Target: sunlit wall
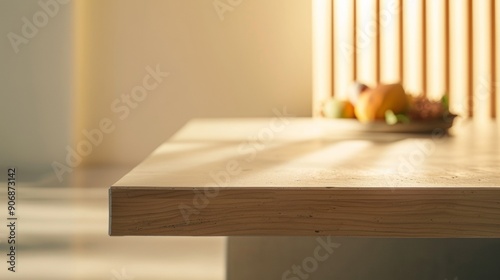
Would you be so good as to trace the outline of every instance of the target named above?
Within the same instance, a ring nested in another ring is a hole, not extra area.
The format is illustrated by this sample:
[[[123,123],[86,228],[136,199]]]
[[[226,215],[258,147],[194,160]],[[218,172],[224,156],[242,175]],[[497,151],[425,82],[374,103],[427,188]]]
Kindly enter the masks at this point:
[[[128,0],[81,0],[77,7],[77,55],[78,61],[77,104],[76,108],[78,124],[74,132],[77,137],[76,146],[89,137],[81,131],[101,128],[101,121],[110,133],[103,132],[103,141],[96,134],[92,150],[83,160],[89,164],[110,163],[136,164],[192,117],[268,117],[273,115],[272,109],[287,107],[288,112],[296,116],[311,116],[311,1],[265,0],[240,1]],[[152,70],[161,72],[160,77],[148,78]]]
[[[90,164],[118,164],[135,165],[191,118],[200,117],[261,117],[273,115],[273,109],[287,107],[288,112],[296,116],[310,116],[311,110],[311,1],[257,0],[248,1],[206,0],[189,1],[181,0],[46,0],[0,1],[0,32],[4,38],[0,46],[0,82],[2,86],[0,162],[1,166],[16,165],[27,174],[54,173],[54,162],[59,173],[65,178],[74,168]]]

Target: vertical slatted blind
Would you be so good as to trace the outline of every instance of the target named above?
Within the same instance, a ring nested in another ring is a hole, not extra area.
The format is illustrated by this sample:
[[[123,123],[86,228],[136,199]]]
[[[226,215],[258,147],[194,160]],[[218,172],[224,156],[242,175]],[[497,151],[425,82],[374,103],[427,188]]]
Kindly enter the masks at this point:
[[[415,95],[423,94],[432,99],[438,99],[445,94],[449,94],[451,110],[463,116],[473,116],[477,118],[494,118],[500,110],[500,99],[496,96],[500,86],[500,51],[498,47],[500,38],[497,15],[500,15],[500,0],[323,0],[331,10],[331,94],[344,99],[349,85],[354,79],[372,86],[381,83],[402,82],[408,92]],[[315,99],[322,95],[315,94]]]

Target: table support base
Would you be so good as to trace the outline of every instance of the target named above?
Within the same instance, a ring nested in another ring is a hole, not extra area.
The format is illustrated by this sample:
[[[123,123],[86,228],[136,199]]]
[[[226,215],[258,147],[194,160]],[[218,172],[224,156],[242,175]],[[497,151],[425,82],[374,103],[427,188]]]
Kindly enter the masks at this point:
[[[500,279],[500,268],[497,263],[500,258],[500,239],[430,239],[402,238],[398,239],[378,238],[316,237],[228,237],[227,269],[227,279],[234,280],[252,279],[267,280],[275,279],[290,280],[321,279],[403,279],[407,280],[416,279],[456,280],[473,279]]]

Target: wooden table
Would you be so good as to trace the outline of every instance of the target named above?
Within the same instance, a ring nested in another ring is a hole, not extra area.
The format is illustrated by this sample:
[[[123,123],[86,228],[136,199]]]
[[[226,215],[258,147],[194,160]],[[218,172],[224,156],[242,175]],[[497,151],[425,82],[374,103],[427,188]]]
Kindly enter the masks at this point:
[[[494,123],[480,127],[471,122],[458,124],[451,137],[443,135],[442,131],[436,131],[434,135],[372,134],[353,132],[333,121],[276,118],[272,119],[210,120],[194,120],[158,148],[149,157],[110,188],[110,235],[223,235],[303,235],[426,237],[500,237],[500,146],[498,129]]]
[[[229,254],[249,255],[249,248],[242,245],[251,243],[262,248],[270,236],[309,236],[304,239],[290,239],[288,244],[299,242],[317,244],[316,236],[400,237],[423,238],[450,237],[500,237],[500,149],[499,126],[493,122],[480,124],[469,121],[456,123],[449,136],[437,128],[432,134],[396,134],[359,132],[359,127],[350,122],[277,116],[271,119],[200,119],[191,121],[175,135],[156,149],[149,157],[110,188],[110,235],[187,236],[268,236],[259,240],[229,238]],[[240,265],[229,265],[228,273],[242,270]],[[253,258],[262,258],[262,254],[254,253]]]

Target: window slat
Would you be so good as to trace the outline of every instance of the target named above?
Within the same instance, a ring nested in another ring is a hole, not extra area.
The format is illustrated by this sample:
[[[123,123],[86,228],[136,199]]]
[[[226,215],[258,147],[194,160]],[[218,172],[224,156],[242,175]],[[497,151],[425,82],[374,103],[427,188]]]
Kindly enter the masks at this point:
[[[491,55],[492,50],[491,25],[491,0],[474,0],[472,8],[472,30],[473,34],[472,38],[473,46],[473,93],[472,99],[473,109],[473,113],[476,118],[486,119],[491,117],[491,96],[493,84],[493,79],[491,69],[492,58]]]
[[[400,13],[400,0],[381,0],[379,13],[380,17],[379,23],[380,27],[380,80],[384,83],[392,83],[401,81],[400,65],[401,61],[400,36],[401,20]]]
[[[355,53],[356,47],[354,39],[354,10],[355,8],[354,1],[350,0],[334,0],[333,5],[334,34],[333,57],[336,62],[333,66],[335,75],[334,77],[335,81],[333,95],[339,98],[348,98],[346,96],[349,84],[355,79]]]

